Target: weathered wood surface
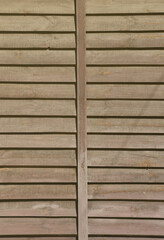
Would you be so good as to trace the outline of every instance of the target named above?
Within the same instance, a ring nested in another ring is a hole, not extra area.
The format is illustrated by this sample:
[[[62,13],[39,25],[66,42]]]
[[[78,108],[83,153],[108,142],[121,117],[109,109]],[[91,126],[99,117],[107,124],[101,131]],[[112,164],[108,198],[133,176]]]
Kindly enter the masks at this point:
[[[76,94],[75,85],[73,84],[26,84],[6,84],[2,83],[4,84],[0,84],[0,96],[1,100],[3,98],[29,98],[35,99],[36,98],[43,98],[47,99],[50,98],[65,99],[69,98],[74,99],[76,98]]]
[[[76,146],[76,136],[73,134],[42,134],[38,135],[34,134],[26,135],[22,135],[16,134],[8,135],[2,134],[4,135],[0,135],[0,148],[75,148]]]
[[[162,101],[133,101],[127,100],[129,101],[118,100],[94,101],[92,100],[87,102],[87,110],[88,116],[138,116],[136,117],[151,116],[164,116],[164,110],[163,112],[164,106],[164,102]]]
[[[90,65],[111,65],[120,65],[134,65],[163,65],[164,63],[164,51],[162,50],[123,50],[119,51],[115,50],[105,50],[107,51],[99,50],[88,50],[87,53],[87,64]]]
[[[42,116],[46,116],[50,115],[55,116],[74,116],[76,115],[75,102],[74,100],[0,100],[0,106],[1,106],[0,110],[0,114],[1,116],[10,115],[22,115],[27,116],[31,115],[35,116],[39,115]]]
[[[163,48],[164,46],[164,40],[163,42],[164,34],[162,33],[149,33],[145,32],[145,33],[97,33],[88,33],[87,36],[87,48],[110,48],[108,49],[117,48]]]
[[[72,218],[43,218],[45,219],[37,218],[0,218],[0,235],[8,235],[6,236],[13,235],[61,235],[65,235],[67,234],[74,235],[77,233],[76,228],[76,219]]]
[[[119,135],[88,135],[88,148],[93,148],[97,149],[102,148],[118,148],[125,149],[123,148],[134,149],[163,149],[164,147],[164,136],[158,135],[150,135],[152,136],[146,135],[121,135],[117,134]]]
[[[26,16],[28,15],[20,16],[16,16],[12,15],[8,16],[4,15],[5,16],[0,16],[0,32],[50,32],[74,32],[75,30],[75,24],[74,17],[72,16]]]
[[[8,13],[27,14],[72,14],[75,12],[74,5],[74,1],[72,0],[66,0],[62,1],[58,0],[46,0],[46,2],[43,0],[35,0],[37,1],[30,0],[26,1],[26,0],[21,1],[19,0],[6,0],[5,2],[2,0],[0,0],[0,7],[1,5],[0,13]]]
[[[73,67],[0,67],[0,82],[48,82],[75,82],[75,68]]]
[[[164,221],[158,220],[132,220],[134,221],[127,219],[89,219],[89,234],[97,235],[97,234],[101,235],[101,234],[105,235],[109,234],[114,235],[120,233],[123,235],[142,235],[140,236],[146,235],[151,236],[149,235],[156,236],[164,236]]]
[[[164,203],[162,202],[149,202],[121,201],[89,201],[89,214],[88,212],[89,217],[112,217],[116,218],[117,217],[122,217],[127,218],[125,217],[136,218],[164,218]]]
[[[19,236],[19,240],[76,240],[76,237],[45,237],[47,238],[43,237],[22,237],[24,238],[20,237]],[[11,238],[5,237],[2,238],[5,240],[11,240]],[[18,240],[18,238],[12,237],[12,240]],[[151,239],[149,240],[153,240],[155,239]],[[143,240],[142,238],[141,240]]]
[[[159,31],[164,30],[164,16],[163,14],[161,15],[143,15],[123,16],[87,16],[86,21],[86,28],[88,32],[100,32],[121,31]],[[104,7],[106,6],[105,4]],[[1,23],[1,18],[0,21]]]
[[[31,199],[37,200],[44,199],[42,200],[61,199],[76,199],[76,185],[72,184],[71,185],[65,184],[67,185],[61,184],[49,184],[51,185],[43,184],[38,184],[34,185],[28,184],[30,185],[25,185],[21,184],[21,185],[14,184],[10,185],[8,184],[6,185],[0,185],[0,192],[1,192],[0,196],[0,200],[33,200]]]
[[[88,118],[87,122],[88,124],[88,133],[120,133],[118,132],[125,133],[163,133],[164,131],[164,119],[132,119],[104,118]],[[0,121],[1,123],[1,119]],[[1,130],[1,126],[0,128]]]
[[[162,184],[158,185],[158,184],[112,184],[89,184],[88,189],[88,198],[91,199],[101,199],[122,200],[126,200],[124,199],[131,200],[163,200],[164,198],[164,185]]]
[[[13,201],[14,202],[0,202],[0,215],[1,217],[6,216],[19,216],[23,217],[28,216],[38,216],[42,217],[45,216],[50,217],[48,216],[55,217],[75,217],[76,215],[76,206],[74,201],[21,201],[17,202]]]
[[[127,237],[109,237],[111,236],[105,237],[99,237],[95,236],[97,237],[89,237],[89,240],[127,240]],[[151,237],[149,237],[149,240],[159,240],[159,238]],[[144,237],[139,237],[139,240],[147,240],[148,238],[147,237],[143,238]],[[128,240],[136,240],[136,237],[132,238],[134,237],[128,237]],[[29,239],[19,239],[22,240],[29,240]],[[33,240],[31,238],[30,240]],[[6,240],[6,238],[4,239]],[[56,240],[55,238],[54,240]]]
[[[153,167],[164,167],[164,163],[163,159],[164,153],[163,151],[118,151],[96,150],[98,151],[92,150],[88,150],[88,166],[97,166],[106,167],[104,166],[111,167],[148,167],[146,168]]]
[[[22,118],[16,117],[18,118],[0,118],[0,133],[51,133],[53,132],[60,133],[58,132],[75,133],[76,131],[76,119],[74,118],[26,118]]]
[[[162,169],[120,169],[98,168],[89,168],[88,171],[88,182],[91,183],[164,183],[164,170]],[[0,179],[1,181],[1,176]]]
[[[140,0],[135,0],[131,1],[127,0],[124,1],[120,0],[113,0],[115,1],[107,0],[100,0],[102,1],[96,0],[87,0],[86,3],[86,10],[88,14],[102,14],[118,13],[116,14],[125,13],[143,13],[147,14],[152,13],[163,13],[164,11],[164,2],[161,0],[148,0],[144,1]]]
[[[52,64],[56,65],[65,64],[70,64],[74,65],[75,63],[75,51],[71,50],[51,50],[53,51],[47,50],[37,50],[33,51],[29,50],[0,50],[0,54],[1,56],[0,60],[0,64],[5,65],[5,64],[10,65],[47,65]]]
[[[72,183],[76,182],[76,169],[74,168],[44,168],[46,167],[40,168],[8,168],[6,167],[2,168],[1,166],[0,171],[0,183],[58,183],[56,182],[65,183]]]
[[[50,166],[75,166],[76,164],[76,154],[75,150],[0,150],[0,166]]]
[[[162,67],[147,67],[141,66],[143,67],[88,67],[86,77],[87,75],[87,82],[92,82],[99,83],[97,82],[106,83],[133,83],[163,83],[164,81],[164,68]]]

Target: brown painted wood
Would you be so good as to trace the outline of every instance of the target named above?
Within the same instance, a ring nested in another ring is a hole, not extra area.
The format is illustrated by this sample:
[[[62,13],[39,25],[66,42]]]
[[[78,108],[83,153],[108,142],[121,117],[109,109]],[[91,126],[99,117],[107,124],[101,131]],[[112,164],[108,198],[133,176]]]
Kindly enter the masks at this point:
[[[76,238],[74,237],[45,237],[47,238],[43,237],[23,237],[25,238],[20,237],[19,236],[19,240],[76,240]],[[11,238],[5,237],[4,236],[4,240],[11,240]],[[12,240],[17,240],[18,238],[12,238]],[[141,240],[143,240],[142,238]],[[154,240],[153,238],[152,240]]]
[[[99,237],[95,236],[97,237],[89,237],[89,240],[126,240],[127,238],[127,237],[109,237],[111,236],[105,237]],[[160,238],[150,237],[149,236],[149,240],[157,240]],[[136,237],[132,238],[134,237],[128,237],[128,239],[129,240],[136,240]],[[139,240],[147,240],[147,237],[143,238],[144,237],[139,237]],[[27,240],[25,239],[20,239],[23,240]]]

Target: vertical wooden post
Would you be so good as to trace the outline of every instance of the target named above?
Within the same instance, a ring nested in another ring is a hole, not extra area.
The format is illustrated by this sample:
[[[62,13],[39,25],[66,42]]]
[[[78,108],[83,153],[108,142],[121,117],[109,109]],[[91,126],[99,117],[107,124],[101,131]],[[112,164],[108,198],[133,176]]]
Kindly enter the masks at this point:
[[[77,102],[77,140],[78,162],[78,240],[88,240],[88,211],[87,202],[88,204],[87,195],[87,144],[86,113],[86,36],[85,21],[86,17],[85,8],[85,0],[76,0],[76,23],[77,45]]]

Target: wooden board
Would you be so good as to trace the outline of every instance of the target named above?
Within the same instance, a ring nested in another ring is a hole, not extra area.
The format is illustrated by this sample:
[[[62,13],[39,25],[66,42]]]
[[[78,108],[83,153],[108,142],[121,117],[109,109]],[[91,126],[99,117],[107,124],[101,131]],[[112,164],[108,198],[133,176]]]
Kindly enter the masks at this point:
[[[0,135],[0,148],[75,148],[76,146],[76,136],[73,134],[35,134],[25,135],[15,134],[7,135],[3,134],[5,135]]]
[[[22,237],[24,238],[20,237],[19,236],[19,240],[76,240],[76,238],[74,237],[45,237],[47,238],[43,237]],[[11,240],[11,238],[6,237],[2,237],[5,239],[3,240]],[[12,240],[18,240],[18,238],[16,238],[12,237]],[[153,239],[152,239],[150,240],[155,240]],[[143,240],[142,238],[141,240]]]
[[[75,26],[74,17],[72,16],[29,16],[25,15],[23,16],[19,16],[9,15],[11,16],[3,15],[5,16],[0,16],[0,32],[50,32],[74,32],[75,30]]]
[[[143,67],[145,66],[139,67],[122,67],[118,66],[120,67],[88,67],[87,70],[87,82],[98,83],[98,82],[103,83],[152,83],[163,83],[164,81],[164,68],[162,67]]]
[[[75,101],[71,100],[0,100],[0,107],[1,105],[0,111],[0,115],[3,116],[9,115],[12,116],[20,115],[29,116],[29,115],[34,116],[61,116],[75,116],[76,114],[75,105]]]
[[[159,31],[164,30],[164,15],[160,14],[162,15],[145,15],[117,16],[87,16],[86,20],[86,28],[88,32],[100,32],[121,31]],[[1,23],[1,18],[0,21]]]
[[[33,51],[29,50],[0,50],[0,56],[1,54],[0,63],[2,65],[47,65],[51,64],[56,65],[64,64],[73,65],[75,64],[75,52],[72,50],[58,50],[54,51],[46,50],[37,50]]]
[[[28,216],[51,217],[75,217],[76,215],[76,206],[74,201],[20,201],[18,202],[14,201],[12,202],[0,202],[0,215],[1,217],[6,216],[17,216],[23,217]]]
[[[76,169],[72,168],[44,168],[46,167],[40,168],[8,168],[6,167],[2,168],[1,166],[0,171],[0,183],[54,183],[58,182],[65,183],[72,183],[76,182]]]
[[[113,184],[89,184],[88,189],[88,198],[91,199],[96,199],[103,200],[107,199],[114,200],[141,200],[163,200],[164,198],[164,185],[162,184]]]
[[[76,94],[75,85],[73,84],[17,84],[8,84],[2,83],[4,84],[0,84],[0,98],[17,98],[28,99],[32,98],[33,99],[42,98],[47,99],[51,98],[60,99],[74,99],[76,98]]]
[[[121,219],[89,219],[89,234],[98,235],[96,234],[103,235],[109,235],[107,234],[115,235],[119,233],[123,235],[131,235],[136,236],[134,235],[139,235],[144,236],[142,235],[155,236],[164,236],[164,221],[160,220],[141,220]],[[104,226],[100,228],[99,226]]]
[[[113,167],[148,167],[146,168],[153,167],[164,167],[164,162],[163,160],[164,152],[162,151],[119,151],[95,150],[88,150],[88,166],[99,166],[104,167],[102,166]]]
[[[129,101],[117,100],[116,100],[96,101],[88,101],[87,108],[87,109],[88,116],[133,116],[137,117],[150,116],[157,116],[161,117],[164,116],[164,111],[163,113],[164,106],[164,102],[162,101],[133,101],[127,100]]]
[[[87,64],[90,65],[138,65],[163,65],[164,61],[164,51],[162,50],[123,50],[119,51],[115,50],[107,50],[103,51],[101,50],[97,51],[93,50],[88,50],[87,53]]]
[[[163,133],[164,125],[164,119],[133,119],[105,118],[88,118],[87,122],[88,124],[88,133],[120,133],[118,132],[125,133]],[[1,123],[1,119],[0,121]]]
[[[34,185],[28,184],[24,185],[14,184],[10,185],[8,184],[6,185],[0,185],[0,190],[1,194],[0,196],[0,200],[33,200],[39,200],[44,199],[42,200],[61,199],[76,199],[76,185],[72,184],[65,184],[67,185],[61,184],[32,184]]]
[[[102,168],[89,168],[88,171],[88,182],[91,183],[164,183],[164,169],[128,169]]]
[[[163,13],[164,11],[164,2],[161,0],[150,0],[152,1],[146,0],[147,1],[137,0],[130,1],[128,0],[123,1],[121,0],[112,0],[114,1],[108,0],[100,0],[102,1],[96,0],[87,0],[86,3],[86,10],[88,14],[107,14],[118,13],[116,14],[123,13],[143,13],[147,14],[152,13]]]
[[[52,82],[75,82],[75,68],[73,67],[54,67],[50,66],[52,67],[0,67],[0,82],[47,82],[45,83]]]
[[[112,217],[117,218],[121,217],[126,218],[164,218],[164,203],[162,202],[149,202],[121,201],[89,201],[89,217]]]
[[[95,236],[97,237],[89,237],[89,240],[126,240],[127,238],[127,237],[109,237],[111,236],[105,237],[99,237]],[[149,237],[149,240],[159,240],[159,238],[151,237]],[[128,239],[129,240],[136,240],[136,237],[132,238],[134,237],[128,237]],[[147,237],[144,238],[140,237],[139,236],[139,240],[147,240]],[[27,239],[19,239],[22,240],[29,240]],[[4,239],[6,240],[6,238]],[[56,240],[55,238],[54,240]]]
[[[28,235],[64,235],[74,235],[77,233],[76,228],[76,219],[72,218],[43,218],[45,219],[37,218],[0,218],[0,235]]]
[[[0,150],[0,166],[48,166],[75,166],[76,164],[76,154],[75,150]]]

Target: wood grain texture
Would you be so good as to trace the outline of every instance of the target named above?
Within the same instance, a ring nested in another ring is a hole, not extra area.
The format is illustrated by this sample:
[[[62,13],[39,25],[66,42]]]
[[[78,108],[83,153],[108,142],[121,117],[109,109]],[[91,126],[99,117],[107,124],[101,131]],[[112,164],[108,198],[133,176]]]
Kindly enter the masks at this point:
[[[95,149],[104,148],[111,148],[132,149],[130,148],[135,149],[163,149],[164,147],[164,136],[152,135],[153,136],[145,135],[121,135],[117,134],[119,135],[88,135],[88,148],[97,148]]]
[[[75,26],[74,17],[72,16],[26,16],[28,15],[20,16],[15,16],[13,15],[7,16],[3,15],[5,16],[0,16],[0,31],[3,32],[52,32],[71,32],[75,31]]]
[[[162,119],[127,119],[109,118],[88,118],[87,122],[88,124],[88,133],[120,133],[118,132],[125,133],[163,133],[164,131],[164,120]]]
[[[54,234],[60,235],[64,234],[65,235],[74,235],[77,233],[76,228],[76,219],[72,218],[43,218],[45,219],[37,218],[0,218],[0,235],[9,235],[7,236],[14,235],[56,235]]]
[[[6,216],[19,216],[23,217],[28,216],[34,217],[32,216],[44,217],[42,216],[53,217],[75,217],[76,215],[76,209],[75,202],[73,201],[20,201],[18,202],[15,201],[11,202],[0,202],[0,215],[1,217]]]
[[[158,184],[112,184],[89,184],[88,189],[89,195],[88,193],[88,198],[91,199],[98,199],[103,200],[107,199],[112,200],[136,200],[163,200],[164,198],[164,185],[162,184],[158,185]]]
[[[51,185],[43,184],[29,185],[25,185],[21,184],[21,185],[14,184],[10,185],[8,184],[6,185],[0,185],[0,190],[1,194],[0,196],[0,200],[38,200],[43,199],[41,200],[61,199],[76,199],[76,186],[72,184],[72,185],[57,184]]]
[[[0,82],[48,82],[75,82],[75,68],[73,67],[0,67]]]
[[[122,64],[125,65],[134,65],[132,64],[141,65],[163,65],[164,63],[164,51],[162,50],[123,50],[119,51],[115,50],[111,50],[101,51],[103,50],[95,51],[96,50],[89,51],[88,49],[87,54],[87,64],[90,65],[116,65]]]
[[[99,237],[95,236],[97,237],[89,237],[89,240],[126,240],[127,238],[127,237],[109,237],[111,236],[105,237]],[[160,238],[150,237],[149,236],[149,240],[157,240]],[[136,237],[132,238],[134,237],[128,237],[128,239],[129,240],[136,240]],[[139,236],[139,240],[147,240],[147,237],[144,238],[140,237]],[[25,239],[19,239],[22,240],[27,240]],[[6,238],[4,239],[6,240]],[[30,240],[32,240],[31,238]],[[56,240],[55,238],[54,240]]]
[[[87,16],[86,21],[86,28],[88,32],[101,32],[120,31],[157,31],[164,30],[164,16],[162,15],[143,15],[123,16],[103,16],[99,15],[101,16]],[[106,6],[105,4],[104,7]]]
[[[89,234],[97,235],[97,234],[101,235],[101,234],[105,235],[112,234],[114,235],[120,233],[123,235],[142,235],[140,236],[146,235],[151,236],[149,235],[156,236],[164,236],[164,222],[160,220],[132,220],[134,221],[127,219],[89,219]],[[101,228],[98,226],[102,226]]]
[[[75,150],[0,150],[0,166],[48,166],[76,166],[76,154]]]
[[[3,64],[12,65],[47,65],[52,64],[56,65],[65,64],[70,64],[74,65],[75,63],[75,52],[72,50],[58,50],[54,51],[46,50],[37,50],[33,51],[29,50],[0,50],[0,54],[1,56],[0,60],[0,64],[5,65]]]
[[[119,0],[110,1],[112,0],[100,0],[102,1],[96,0],[87,0],[86,3],[86,10],[88,14],[103,14],[118,13],[116,14],[123,13],[143,13],[147,14],[152,13],[163,13],[164,11],[164,4],[162,0],[153,0],[149,1],[149,0],[144,1],[140,0],[135,0],[131,1],[127,0],[123,1]]]
[[[162,169],[117,169],[111,168],[113,169],[105,168],[89,168],[88,171],[88,182],[91,183],[164,183],[164,170]]]
[[[12,116],[17,115],[22,115],[27,116],[31,115],[36,116],[50,116],[48,115],[55,116],[75,116],[76,114],[75,105],[75,101],[73,100],[0,100],[0,106],[1,106],[0,110],[0,114],[1,116],[12,115]]]
[[[164,167],[163,155],[164,153],[163,151],[118,151],[96,150],[98,151],[92,150],[88,150],[88,166],[99,166],[104,167],[102,166],[115,167],[148,167],[146,168],[153,167]]]
[[[116,217],[133,218],[163,218],[164,216],[164,203],[160,202],[148,202],[122,201],[89,201],[89,217],[111,217],[118,218]]]
[[[6,84],[2,83],[4,84],[0,84],[0,98],[20,98],[24,99],[29,98],[35,99],[40,98],[50,99],[49,98],[65,99],[70,98],[70,99],[74,99],[76,98],[76,94],[75,85],[73,84],[26,84]]]
[[[58,183],[56,182],[65,183],[75,183],[76,181],[76,169],[72,168],[44,168],[46,167],[40,168],[11,168],[3,167],[5,168],[0,168],[0,183]]]
[[[164,116],[164,111],[163,113],[164,106],[164,102],[162,101],[133,101],[127,100],[129,101],[118,100],[94,101],[92,100],[87,102],[87,110],[88,116],[135,116],[139,117],[148,116]]]
[[[164,81],[164,68],[162,67],[147,67],[141,66],[143,67],[88,67],[87,70],[87,82],[92,82],[99,83],[97,82],[106,83],[133,83],[163,83]]]
[[[102,49],[108,48],[112,49],[113,48],[158,48],[163,48],[164,46],[164,40],[163,42],[164,34],[162,33],[149,33],[145,32],[145,33],[97,33],[89,33],[85,36],[87,36],[87,48],[104,48]]]
[[[74,237],[45,237],[47,238],[43,237],[22,237],[24,238],[20,237],[19,238],[19,240],[76,240],[76,238]],[[5,237],[4,236],[4,240],[11,240],[11,238]],[[12,240],[17,240],[18,238],[12,237]],[[142,238],[141,240],[143,240]],[[152,240],[154,240],[153,238]]]
[[[3,134],[5,135],[0,135],[0,148],[75,148],[76,146],[76,136],[73,134],[68,134],[70,135],[64,134],[42,134],[38,135],[34,134],[26,135],[21,135],[17,134],[7,135]]]

